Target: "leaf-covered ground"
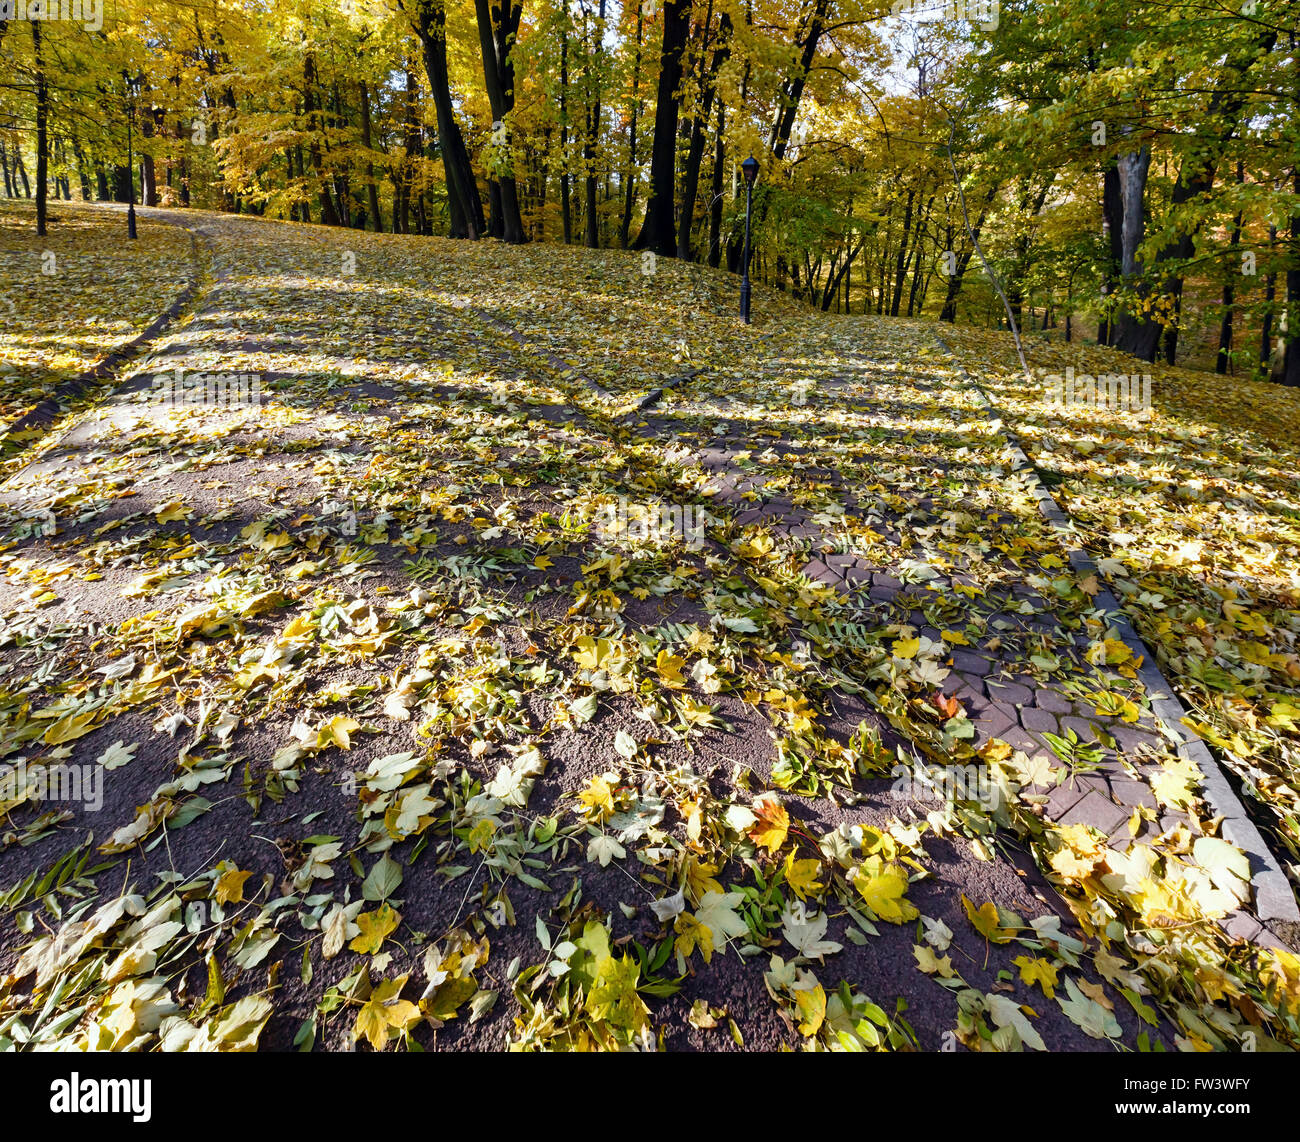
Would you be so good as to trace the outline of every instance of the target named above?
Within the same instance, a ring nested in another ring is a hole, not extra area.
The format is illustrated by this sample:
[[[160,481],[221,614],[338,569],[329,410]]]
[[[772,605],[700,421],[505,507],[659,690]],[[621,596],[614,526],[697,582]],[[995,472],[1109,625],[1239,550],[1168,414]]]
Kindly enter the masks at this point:
[[[1151,373],[1152,414],[1052,406],[1043,387],[1025,379],[1008,341],[959,327],[950,336],[1008,420],[1036,467],[1059,485],[1057,493],[1141,632],[1192,713],[1188,723],[1233,770],[1288,863],[1300,869],[1300,455],[1300,395],[1277,385],[1134,362],[1108,349],[1080,345],[1030,346],[1029,365],[1039,375],[1063,374],[1070,365],[1080,374]]]
[[[51,208],[47,237],[35,235],[35,210],[26,200],[0,200],[0,372],[0,454],[6,457],[35,433],[9,433],[10,426],[36,403],[53,395],[60,383],[83,374],[147,328],[181,292],[194,270],[190,236],[177,226],[149,226],[135,243],[125,241],[125,219],[112,211],[58,201]]]
[[[1197,797],[1199,779],[1157,730],[1133,658],[1011,466],[1003,438],[925,324],[812,315],[760,290],[752,328],[734,320],[730,278],[637,255],[357,233],[215,215],[142,213],[141,243],[170,241],[178,221],[200,232],[209,287],[102,405],[33,445],[4,486],[0,648],[0,812],[0,1046],[138,1049],[684,1048],[1268,1050],[1300,1039],[1300,961],[1249,919],[1249,871]],[[222,407],[162,405],[152,381],[176,371],[258,376],[263,402]],[[1086,523],[1113,509],[1080,471],[1094,499],[1067,497]],[[58,765],[77,779],[79,797],[44,798]],[[970,335],[958,352],[998,356],[1003,347]],[[1203,439],[1168,464],[1206,459]],[[632,398],[677,380],[644,410]]]

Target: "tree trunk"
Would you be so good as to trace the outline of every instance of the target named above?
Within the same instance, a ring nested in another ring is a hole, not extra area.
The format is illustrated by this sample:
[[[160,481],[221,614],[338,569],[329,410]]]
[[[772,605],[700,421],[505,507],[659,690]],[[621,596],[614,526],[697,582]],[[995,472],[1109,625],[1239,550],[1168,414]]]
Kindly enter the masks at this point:
[[[963,246],[962,252],[956,255],[954,261],[954,272],[948,276],[945,299],[938,320],[955,323],[957,301],[961,291],[965,274],[974,255],[974,242],[978,241],[989,208],[997,194],[999,187],[995,182],[989,189],[982,204],[980,214],[971,228],[971,244]]]
[[[849,273],[852,264],[861,249],[865,239],[861,239],[856,245],[851,245],[845,260],[838,270],[834,272],[834,266],[831,267],[833,275],[824,290],[821,305],[822,312],[829,311],[831,302],[837,299],[841,286]]]
[[[711,115],[713,101],[716,91],[716,78],[730,56],[731,21],[728,14],[724,11],[720,16],[716,43],[709,68],[701,78],[698,107],[690,123],[690,140],[686,164],[681,211],[678,229],[677,258],[688,261],[691,256],[691,240],[700,171],[706,142],[705,127]],[[712,4],[705,22],[705,31],[711,19]]]
[[[307,129],[310,140],[308,151],[321,205],[321,222],[330,226],[338,225],[338,217],[327,185],[322,175],[322,165],[320,145],[317,135],[321,127],[318,101],[316,91],[317,79],[314,55],[308,52],[304,61],[304,109],[307,119]]]
[[[568,19],[567,10],[561,28],[560,127],[561,172],[560,177],[562,228],[563,241],[567,246],[572,240],[572,221],[568,159]]]
[[[734,273],[739,272],[743,254],[743,230],[734,225],[726,245],[726,260],[727,270]],[[747,105],[752,63],[747,60],[741,83],[739,106],[743,107]],[[733,166],[732,181],[732,199],[736,200],[737,177]],[[746,9],[746,27],[752,26],[752,3]],[[725,101],[720,101],[720,114],[725,108]]]
[[[417,32],[421,41],[424,59],[437,114],[439,141],[446,177],[449,205],[453,199],[451,237],[477,239],[484,231],[482,206],[467,149],[455,115],[450,93],[446,46],[444,0],[416,0]]]
[[[595,249],[599,247],[597,204],[597,181],[595,169],[595,151],[600,129],[601,105],[601,91],[597,83],[592,103],[587,112],[583,151],[585,186],[585,246]],[[599,0],[592,58],[599,60],[605,25],[606,0]]]
[[[223,184],[222,190],[223,202],[223,210],[229,212],[240,213],[242,204],[240,199]],[[222,105],[232,112],[237,111],[237,102],[233,90],[227,85],[222,91],[220,96]],[[228,63],[228,59],[222,52],[222,59]],[[217,133],[216,124],[214,124],[214,138]]]
[[[1216,356],[1216,373],[1222,375],[1227,374],[1230,361],[1233,331],[1234,282],[1236,273],[1240,271],[1240,261],[1230,267],[1223,286],[1222,295],[1223,312],[1221,320],[1218,352]],[[1242,231],[1243,215],[1240,210],[1235,217],[1230,244],[1230,256],[1237,258]],[[1244,183],[1244,163],[1239,160],[1237,168],[1237,183]]]
[[[831,0],[814,0],[813,7],[803,35],[795,40],[800,52],[799,60],[795,71],[782,82],[776,118],[769,136],[769,149],[778,160],[784,157],[803,92],[824,27]]]
[[[417,103],[418,87],[414,72],[408,68],[405,73],[405,90],[403,136],[404,155],[402,161],[401,225],[403,234],[411,234],[410,215],[412,200],[415,189],[417,162],[421,154],[420,126]]]
[[[1109,261],[1104,270],[1101,290],[1104,297],[1112,296],[1118,288],[1122,274],[1124,209],[1120,174],[1117,161],[1112,158],[1105,167],[1103,174],[1102,208],[1109,253]],[[1114,313],[1103,312],[1096,341],[1100,345],[1113,345],[1117,330]]]
[[[89,202],[92,198],[91,188],[86,168],[86,160],[84,152],[78,139],[74,137],[72,141],[72,147],[77,169],[78,178],[83,202]],[[8,186],[8,180],[6,176],[6,189]]]
[[[916,231],[914,266],[907,310],[907,314],[909,318],[913,316],[922,274],[921,269],[925,228],[935,196],[932,194],[920,214]]]
[[[902,290],[905,277],[909,238],[913,214],[915,191],[909,189],[904,214],[900,244],[897,255],[895,280],[890,305],[889,315],[895,317],[899,316]]]
[[[514,0],[475,0],[475,10],[481,50],[486,90],[494,121],[501,124],[506,133],[507,167],[495,177],[499,190],[499,237],[511,244],[520,244],[526,241],[519,205],[516,181],[508,157],[509,138],[507,118],[515,104],[513,61],[510,54],[522,16],[522,4]]]
[[[1265,30],[1246,54],[1220,68],[1220,76],[1207,108],[1207,117],[1220,124],[1217,137],[1212,145],[1190,152],[1183,162],[1171,196],[1169,208],[1173,211],[1209,192],[1213,186],[1219,155],[1237,129],[1238,120],[1249,93],[1241,82],[1254,62],[1271,51],[1278,34],[1275,30]],[[1118,347],[1146,361],[1153,361],[1160,342],[1162,323],[1148,319],[1129,319],[1119,333]],[[1171,308],[1165,345],[1167,359],[1172,360],[1176,354],[1178,316],[1180,312],[1183,281],[1181,269],[1176,269],[1162,281],[1162,294],[1169,299]],[[1161,249],[1154,258],[1153,271],[1168,262],[1183,262],[1194,254],[1199,224]],[[1126,198],[1126,230],[1128,203]]]
[[[631,96],[631,111],[628,166],[626,170],[624,192],[624,206],[619,232],[620,248],[628,249],[631,219],[636,196],[637,176],[637,134],[641,103],[639,96],[640,73],[642,60],[643,26],[644,9],[641,0],[637,0],[637,12]]]
[[[1117,159],[1122,207],[1121,248],[1121,277],[1125,287],[1132,292],[1138,285],[1143,268],[1136,255],[1142,240],[1145,226],[1145,189],[1151,158],[1150,148],[1144,144],[1136,151],[1121,155]],[[1153,360],[1159,325],[1143,316],[1134,314],[1130,309],[1131,301],[1126,300],[1126,307],[1119,315],[1112,342],[1119,348],[1149,361]]]
[[[1287,295],[1287,338],[1282,380],[1288,386],[1300,386],[1300,165],[1293,162],[1293,202],[1290,220],[1290,250],[1286,277]],[[1300,105],[1300,54],[1296,53],[1297,37],[1293,31],[1289,38],[1296,83],[1294,94],[1295,100]]]
[[[714,155],[709,216],[708,264],[716,269],[721,263],[721,227],[723,211],[723,185],[725,174],[725,101],[719,99],[717,124],[715,132]]]
[[[35,68],[36,96],[36,232],[38,236],[47,236],[47,176],[48,154],[47,130],[48,108],[48,89],[43,60],[41,23],[35,20],[30,22]]]
[[[380,208],[372,161],[368,156],[365,167],[367,187],[367,198],[370,214],[374,220],[374,228],[377,233],[383,233],[383,220]],[[359,84],[362,142],[368,153],[372,150],[372,129],[368,83],[362,79]]]
[[[1007,289],[1008,303],[1012,316],[1019,321],[1024,292],[1024,279],[1028,269],[1029,256],[1034,234],[1027,220],[1023,231],[1017,238],[1014,249],[1014,259]],[[1025,194],[1021,202],[1021,214],[1025,220],[1037,217],[1042,210],[1055,176],[1053,171],[1048,176],[1036,196],[1031,199],[1030,186],[1026,185]]]
[[[141,189],[141,200],[144,206],[155,207],[159,205],[154,155],[147,150],[142,141],[141,157],[142,168]],[[150,110],[141,116],[140,124],[142,140],[152,139],[157,133],[159,112]]]
[[[676,249],[674,217],[676,141],[680,108],[680,91],[682,75],[682,57],[689,31],[691,0],[665,0],[663,15],[664,22],[652,149],[649,198],[641,230],[634,244],[635,249],[649,249],[664,257],[672,257]]]
[[[1282,376],[1282,382],[1289,386],[1300,386],[1300,165],[1293,173],[1293,190],[1295,195],[1290,222],[1290,240],[1289,261],[1286,276],[1287,298],[1287,336]]]
[[[56,198],[62,198],[71,202],[70,188],[67,177],[57,172],[54,177]],[[54,141],[55,164],[61,169],[66,169],[66,153],[63,140],[57,137]]]
[[[1265,306],[1261,330],[1260,353],[1259,365],[1265,379],[1269,378],[1271,372],[1273,308],[1276,295],[1276,271],[1270,270],[1265,279]],[[1269,225],[1269,247],[1271,252],[1276,244],[1277,230],[1275,225]]]

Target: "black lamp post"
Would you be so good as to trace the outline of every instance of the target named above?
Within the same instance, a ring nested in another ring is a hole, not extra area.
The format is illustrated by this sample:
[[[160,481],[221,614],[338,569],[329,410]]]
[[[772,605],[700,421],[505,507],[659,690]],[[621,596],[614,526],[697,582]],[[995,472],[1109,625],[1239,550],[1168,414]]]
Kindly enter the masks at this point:
[[[135,106],[134,102],[135,90],[135,81],[124,75],[127,92],[128,104],[127,108],[128,152],[128,238],[133,240],[137,238],[137,228],[134,198],[134,176],[132,130]]]
[[[750,308],[751,286],[749,275],[751,223],[752,213],[752,192],[759,169],[759,164],[752,154],[741,165],[746,184],[747,194],[744,247],[742,265],[742,278],[740,300],[741,317],[745,324],[750,324]]]

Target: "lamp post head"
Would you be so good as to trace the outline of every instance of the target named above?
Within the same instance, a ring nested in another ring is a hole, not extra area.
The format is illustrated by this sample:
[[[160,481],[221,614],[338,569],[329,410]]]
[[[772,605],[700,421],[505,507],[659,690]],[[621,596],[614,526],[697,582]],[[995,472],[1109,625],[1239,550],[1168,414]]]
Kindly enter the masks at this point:
[[[751,155],[740,165],[746,182],[749,186],[753,186],[756,180],[759,169],[759,162]]]

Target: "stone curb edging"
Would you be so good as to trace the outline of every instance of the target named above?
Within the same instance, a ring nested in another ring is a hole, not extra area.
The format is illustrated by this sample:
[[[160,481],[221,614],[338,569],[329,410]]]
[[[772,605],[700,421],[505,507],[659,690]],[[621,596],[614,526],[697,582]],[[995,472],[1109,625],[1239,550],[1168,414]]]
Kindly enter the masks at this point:
[[[622,415],[621,419],[625,419],[657,403],[665,392],[690,381],[704,372],[703,368],[696,368],[687,371],[681,375],[667,380],[660,386],[652,389],[643,394],[634,401],[630,410]]]
[[[1256,870],[1252,877],[1256,917],[1262,922],[1271,920],[1300,923],[1300,911],[1290,882],[1230,785],[1221,767],[1204,742],[1186,729],[1181,720],[1190,715],[1156,662],[1155,655],[1136,631],[1109,587],[1103,587],[1093,599],[1097,607],[1103,610],[1129,650],[1144,660],[1137,674],[1149,696],[1152,712],[1181,757],[1195,764],[1202,776],[1202,793],[1213,814],[1222,818],[1220,835],[1245,853]],[[1023,476],[1038,500],[1039,511],[1067,541],[1069,563],[1078,575],[1100,574],[1093,559],[1078,542],[1077,528],[1040,479],[1029,458],[980,384],[966,371],[947,342],[936,332],[935,338],[982,407],[989,422],[1000,421],[999,432],[1007,442],[1017,473]]]
[[[689,370],[679,376],[671,378],[637,397],[627,411],[620,414],[614,419],[625,420],[657,402],[665,392],[693,379],[705,371],[702,367]],[[494,315],[479,312],[480,317],[522,348],[526,345],[524,336],[513,324]],[[619,397],[595,381],[583,377],[582,384],[603,404],[613,404]],[[548,351],[543,351],[540,355],[551,367],[562,373],[580,371],[579,367]]]
[[[89,394],[97,385],[133,358],[176,319],[197,294],[202,278],[202,268],[195,231],[188,230],[191,246],[191,275],[168,307],[138,335],[116,349],[91,368],[58,384],[53,392],[9,425],[0,439],[8,439],[16,433],[35,428],[47,431],[65,410],[67,405]],[[28,449],[39,437],[23,441],[7,459],[12,459]]]

